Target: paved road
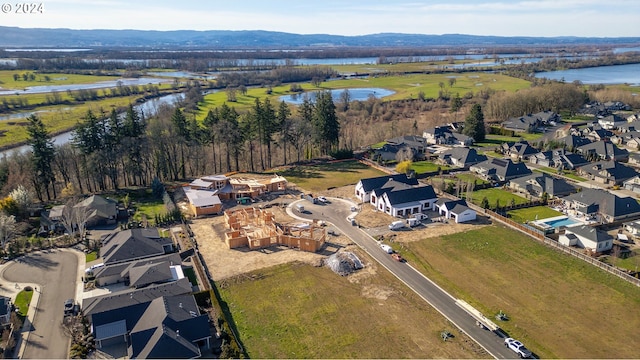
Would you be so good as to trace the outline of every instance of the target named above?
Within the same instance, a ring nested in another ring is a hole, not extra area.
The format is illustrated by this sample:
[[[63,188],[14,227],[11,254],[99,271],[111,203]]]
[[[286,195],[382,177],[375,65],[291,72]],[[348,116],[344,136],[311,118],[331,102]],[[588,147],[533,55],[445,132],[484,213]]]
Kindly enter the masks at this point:
[[[20,257],[19,260],[6,265],[2,274],[5,280],[11,283],[30,283],[39,284],[38,289],[41,293],[33,320],[33,326],[24,350],[23,359],[67,359],[71,339],[63,334],[61,327],[63,319],[63,304],[66,299],[75,297],[76,291],[76,282],[78,270],[78,256],[72,252],[65,250],[54,250],[50,252],[40,252]]]
[[[456,299],[450,295],[407,263],[401,263],[394,260],[382,250],[377,242],[362,230],[347,221],[347,217],[351,214],[350,203],[341,199],[330,199],[332,203],[324,205],[315,205],[305,200],[298,200],[304,204],[306,213],[302,213],[292,210],[294,215],[308,219],[320,219],[331,223],[341,232],[350,238],[359,246],[365,250],[369,255],[392,273],[459,328],[478,343],[495,358],[517,358],[514,352],[504,346],[503,338],[491,331],[478,327],[474,318],[455,304]],[[295,208],[296,201],[290,205],[290,209]]]

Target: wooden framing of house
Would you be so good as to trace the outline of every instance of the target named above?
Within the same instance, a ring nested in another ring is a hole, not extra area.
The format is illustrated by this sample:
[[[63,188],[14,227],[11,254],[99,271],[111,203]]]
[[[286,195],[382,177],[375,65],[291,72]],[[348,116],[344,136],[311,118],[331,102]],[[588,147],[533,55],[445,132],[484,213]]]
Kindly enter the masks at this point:
[[[225,211],[225,225],[229,230],[225,232],[225,242],[230,249],[248,246],[252,250],[267,248],[271,246],[277,246],[281,245],[309,252],[316,252],[320,250],[324,244],[326,239],[326,233],[324,229],[312,224],[304,227],[278,224],[274,221],[275,217],[270,211],[254,208],[245,208],[243,209],[231,210]]]

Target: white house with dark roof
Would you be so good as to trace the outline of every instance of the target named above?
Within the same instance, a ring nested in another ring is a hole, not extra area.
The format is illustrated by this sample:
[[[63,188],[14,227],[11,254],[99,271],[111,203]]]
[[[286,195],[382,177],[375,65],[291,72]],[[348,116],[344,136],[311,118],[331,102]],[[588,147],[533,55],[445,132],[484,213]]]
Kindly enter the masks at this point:
[[[474,140],[470,137],[466,135],[456,132],[449,126],[442,126],[438,127],[427,129],[423,132],[423,136],[428,144],[448,145],[455,146],[469,146],[473,144]]]
[[[598,217],[600,222],[607,223],[640,216],[640,205],[637,200],[631,197],[619,197],[612,193],[605,190],[586,188],[579,192],[562,198],[565,206],[569,209],[575,211],[578,215],[588,217]]]
[[[477,153],[476,149],[472,149],[465,147],[453,147],[455,148],[448,149],[441,153],[440,154],[438,159],[440,163],[465,169],[471,167],[469,166],[488,160],[487,156]]]
[[[377,177],[362,179],[356,184],[355,189],[355,195],[362,203],[370,202],[370,198],[373,191],[382,187],[390,180],[391,180],[409,185],[414,186],[418,185],[418,180],[412,177],[410,178],[405,174],[391,174],[393,175],[388,175]]]
[[[387,188],[381,192],[377,192],[376,200],[374,205],[377,210],[388,214],[392,216],[408,216],[412,214],[419,213],[432,208],[432,204],[438,200],[432,186],[428,185],[424,186],[408,187],[405,186],[399,187]]]
[[[613,248],[613,238],[609,234],[594,227],[586,225],[578,226],[567,227],[564,234],[560,235],[558,240],[560,244],[567,246],[575,246],[593,251],[599,253],[605,252]]]
[[[504,182],[519,177],[529,175],[533,172],[523,163],[515,163],[508,159],[492,158],[488,160],[471,166],[469,170],[490,181]]]
[[[440,214],[440,216],[443,216],[447,219],[453,219],[457,223],[462,223],[471,221],[476,220],[477,214],[474,210],[470,209],[466,201],[462,199],[458,200],[450,200],[445,198],[441,198],[436,202],[433,205],[432,209]]]

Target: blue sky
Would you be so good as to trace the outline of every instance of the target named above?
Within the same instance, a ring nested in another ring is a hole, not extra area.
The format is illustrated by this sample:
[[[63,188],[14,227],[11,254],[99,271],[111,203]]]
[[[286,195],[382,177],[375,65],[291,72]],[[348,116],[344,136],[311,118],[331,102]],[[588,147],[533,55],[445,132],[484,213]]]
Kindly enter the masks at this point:
[[[448,34],[452,33],[482,35],[517,36],[561,36],[640,37],[640,1],[636,0],[420,0],[340,0],[223,0],[127,0],[42,0],[44,12],[40,14],[15,14],[17,0],[0,0],[4,4],[11,4],[11,11],[4,7],[0,13],[0,25],[22,27],[88,29],[196,30],[267,30],[306,34],[359,35],[386,32],[426,34]]]

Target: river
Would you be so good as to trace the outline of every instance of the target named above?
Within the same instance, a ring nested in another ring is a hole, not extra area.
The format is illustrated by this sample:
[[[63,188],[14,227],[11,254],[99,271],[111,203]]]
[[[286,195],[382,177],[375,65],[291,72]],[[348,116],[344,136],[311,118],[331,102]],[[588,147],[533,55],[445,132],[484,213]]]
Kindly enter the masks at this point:
[[[166,104],[173,105],[178,101],[184,99],[184,94],[180,93],[176,94],[171,94],[156,98],[134,106],[135,110],[144,114],[146,117],[155,115],[160,105]],[[62,133],[52,137],[54,144],[59,146],[71,141],[73,132],[69,130],[69,132]],[[4,157],[16,152],[24,152],[29,150],[31,146],[25,145],[1,151],[0,152],[0,156]],[[32,113],[23,113],[27,115]]]
[[[640,64],[627,64],[621,65],[602,66],[587,68],[562,70],[536,73],[535,76],[539,78],[546,78],[556,80],[563,80],[566,82],[580,81],[585,84],[628,84],[636,86],[640,86]]]

